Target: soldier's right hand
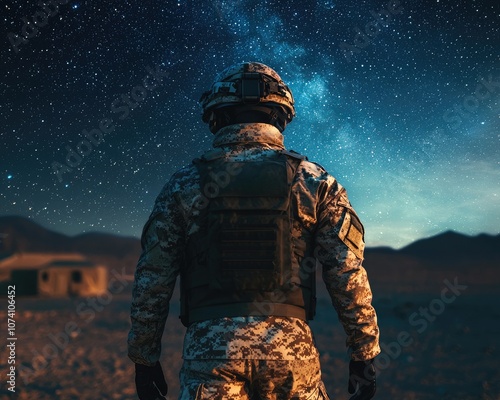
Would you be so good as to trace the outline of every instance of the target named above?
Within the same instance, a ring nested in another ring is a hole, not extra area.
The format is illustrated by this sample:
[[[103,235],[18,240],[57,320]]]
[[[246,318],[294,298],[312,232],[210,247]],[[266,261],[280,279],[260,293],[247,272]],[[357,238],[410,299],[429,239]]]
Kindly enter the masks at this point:
[[[153,366],[148,366],[135,363],[135,381],[137,393],[140,400],[165,400],[168,390],[168,386],[165,380],[163,372],[159,361]]]
[[[351,360],[349,366],[349,377],[348,392],[355,395],[348,400],[367,400],[372,399],[376,391],[376,373],[373,359],[365,361],[359,361]]]

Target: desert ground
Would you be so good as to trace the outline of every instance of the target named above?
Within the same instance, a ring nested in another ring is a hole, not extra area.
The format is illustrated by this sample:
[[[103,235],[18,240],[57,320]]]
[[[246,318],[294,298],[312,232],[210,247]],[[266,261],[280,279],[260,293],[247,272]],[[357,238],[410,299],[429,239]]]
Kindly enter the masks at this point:
[[[458,294],[452,300],[450,295],[442,302],[440,290],[434,290],[399,293],[381,288],[375,290],[374,304],[377,309],[384,351],[378,360],[378,392],[374,399],[425,400],[429,399],[478,400],[500,400],[500,310],[498,306],[498,292],[472,288],[456,290]],[[129,323],[130,286],[121,293],[112,294],[100,300],[79,298],[63,299],[18,298],[16,305],[16,364],[18,372],[15,393],[7,391],[7,377],[9,350],[4,343],[0,352],[0,368],[2,379],[0,390],[0,399],[45,400],[136,399],[134,383],[133,364],[127,357],[126,341]],[[321,355],[323,377],[331,398],[339,400],[348,399],[347,386],[348,363],[345,348],[345,335],[324,289],[319,289],[318,317],[311,323]],[[184,328],[178,320],[178,301],[174,300],[163,338],[163,351],[161,360],[169,387],[168,399],[176,399],[178,392],[178,372],[181,365],[181,351]],[[0,316],[0,336],[7,337],[7,301],[4,295]]]

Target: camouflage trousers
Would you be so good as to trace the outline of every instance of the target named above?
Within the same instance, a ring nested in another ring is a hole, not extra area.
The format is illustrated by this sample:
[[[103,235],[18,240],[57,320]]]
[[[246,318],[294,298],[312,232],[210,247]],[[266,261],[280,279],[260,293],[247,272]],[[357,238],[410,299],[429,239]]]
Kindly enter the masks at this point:
[[[180,374],[180,391],[179,400],[285,400],[289,399],[304,400],[328,400],[329,398],[321,378],[319,359],[305,360],[237,360],[184,360]]]

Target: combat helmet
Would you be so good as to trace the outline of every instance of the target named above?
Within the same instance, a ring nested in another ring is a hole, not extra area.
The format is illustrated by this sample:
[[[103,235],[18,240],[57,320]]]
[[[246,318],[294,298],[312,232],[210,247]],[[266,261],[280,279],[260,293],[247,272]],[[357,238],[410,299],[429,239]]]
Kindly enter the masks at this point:
[[[275,126],[282,132],[286,126],[295,116],[294,98],[290,89],[273,69],[264,64],[256,62],[244,62],[227,68],[217,75],[212,87],[202,95],[200,102],[203,111],[202,120],[209,125],[211,132],[215,133],[221,128],[230,124],[244,122],[266,122]]]

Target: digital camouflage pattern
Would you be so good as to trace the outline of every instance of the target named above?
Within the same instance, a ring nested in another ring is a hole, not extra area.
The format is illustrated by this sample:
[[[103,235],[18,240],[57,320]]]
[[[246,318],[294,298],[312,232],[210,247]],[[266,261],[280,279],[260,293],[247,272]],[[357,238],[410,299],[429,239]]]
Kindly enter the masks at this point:
[[[185,335],[183,357],[186,360],[215,359],[289,360],[310,360],[317,359],[319,355],[314,343],[312,334],[308,325],[305,321],[296,318],[272,317],[237,317],[203,321],[198,323],[191,324]]]
[[[310,361],[298,360],[289,361],[277,360],[273,361],[253,360],[238,360],[211,360],[207,361],[193,360],[185,361],[180,373],[181,381],[181,392],[179,396],[179,400],[206,400],[210,399],[239,400],[261,399],[272,400],[301,399],[318,400],[328,400],[329,398],[321,378],[320,364],[318,359]]]
[[[366,272],[362,265],[363,249],[363,228],[348,199],[345,189],[318,164],[303,160],[298,169],[292,188],[292,204],[298,217],[293,223],[292,234],[298,244],[314,231],[315,257],[321,263],[323,279],[347,336],[347,344],[353,360],[365,360],[373,358],[380,353],[376,312],[371,305],[372,295]],[[131,311],[132,326],[129,335],[129,357],[136,363],[152,365],[159,359],[161,338],[176,280],[183,265],[186,239],[199,229],[194,220],[202,208],[208,204],[205,189],[200,187],[200,179],[195,165],[189,165],[174,174],[158,196],[152,213],[143,230],[142,241],[143,251],[136,268]],[[207,359],[218,357],[260,359],[286,360],[295,355],[295,359],[316,359],[317,353],[307,323],[293,318],[261,317],[247,317],[197,322],[190,325],[185,339],[184,356],[186,360]],[[214,147],[225,152],[227,157],[236,161],[257,160],[284,148],[282,134],[274,127],[268,124],[253,123],[233,125],[222,128],[215,136]],[[287,334],[277,332],[278,327]]]

